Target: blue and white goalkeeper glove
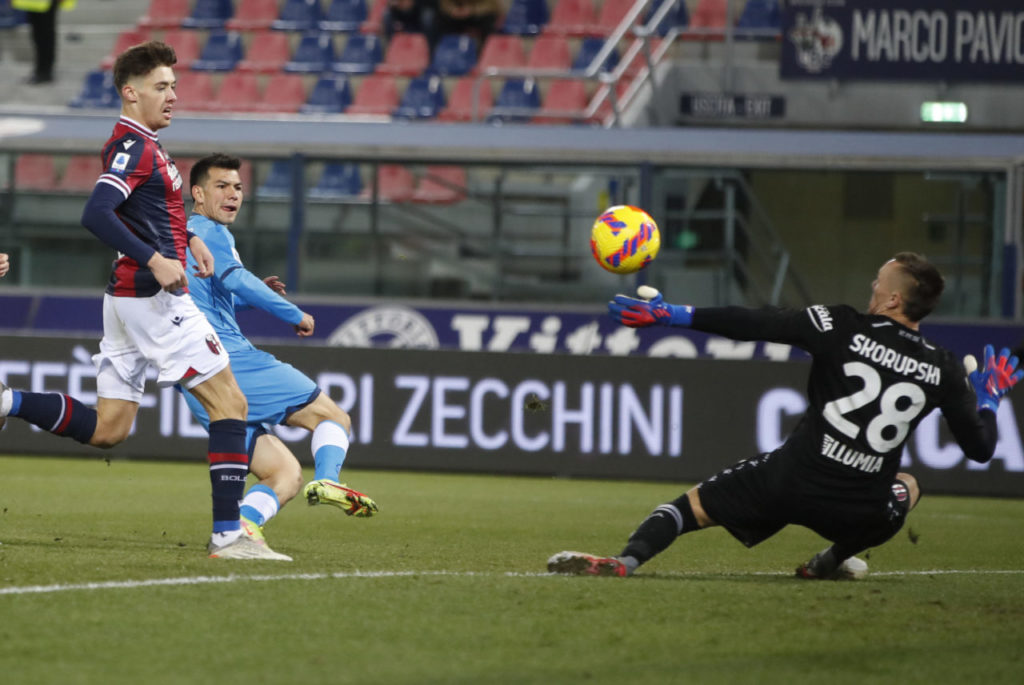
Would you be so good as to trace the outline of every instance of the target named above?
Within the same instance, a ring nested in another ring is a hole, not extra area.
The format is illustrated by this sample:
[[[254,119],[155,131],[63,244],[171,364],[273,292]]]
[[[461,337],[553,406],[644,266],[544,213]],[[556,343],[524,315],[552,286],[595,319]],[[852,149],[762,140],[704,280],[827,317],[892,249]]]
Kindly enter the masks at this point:
[[[1003,348],[1000,352],[998,358],[994,353],[993,345],[986,345],[984,352],[984,362],[982,367],[971,371],[968,378],[976,394],[978,403],[977,410],[986,409],[996,412],[1001,398],[1024,377],[1024,370],[1017,370],[1018,358],[1011,355],[1009,349]]]
[[[634,328],[648,327],[652,325],[689,327],[692,321],[693,307],[686,305],[674,305],[666,303],[658,291],[648,286],[639,286],[638,291],[639,298],[618,294],[608,304],[609,314],[617,321],[626,326]]]

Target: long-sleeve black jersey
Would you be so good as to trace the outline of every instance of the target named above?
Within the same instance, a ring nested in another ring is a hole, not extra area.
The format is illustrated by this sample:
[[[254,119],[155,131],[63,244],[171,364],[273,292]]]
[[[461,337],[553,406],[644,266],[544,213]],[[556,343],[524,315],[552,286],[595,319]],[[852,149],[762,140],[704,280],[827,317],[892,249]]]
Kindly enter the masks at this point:
[[[839,497],[885,496],[898,470],[904,444],[918,423],[937,406],[942,412],[956,440],[968,458],[982,463],[991,459],[997,438],[994,412],[976,410],[976,397],[965,379],[963,365],[948,351],[925,341],[919,333],[886,316],[863,314],[846,305],[815,305],[801,311],[772,308],[750,309],[736,307],[698,308],[693,311],[692,328],[741,340],[763,340],[790,344],[808,351],[813,359],[808,382],[808,410],[778,452],[790,464],[798,491],[801,483],[816,491],[823,488]]]

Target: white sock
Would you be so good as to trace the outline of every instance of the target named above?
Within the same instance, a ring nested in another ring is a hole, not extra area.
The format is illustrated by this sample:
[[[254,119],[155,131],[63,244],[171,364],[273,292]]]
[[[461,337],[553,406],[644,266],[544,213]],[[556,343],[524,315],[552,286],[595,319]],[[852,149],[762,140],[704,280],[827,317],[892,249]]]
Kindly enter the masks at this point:
[[[242,533],[241,529],[222,532],[214,532],[211,536],[211,541],[215,547],[221,547],[230,543],[233,542],[240,537]]]
[[[0,417],[6,417],[11,409],[13,402],[13,396],[11,388],[6,388],[0,395]]]

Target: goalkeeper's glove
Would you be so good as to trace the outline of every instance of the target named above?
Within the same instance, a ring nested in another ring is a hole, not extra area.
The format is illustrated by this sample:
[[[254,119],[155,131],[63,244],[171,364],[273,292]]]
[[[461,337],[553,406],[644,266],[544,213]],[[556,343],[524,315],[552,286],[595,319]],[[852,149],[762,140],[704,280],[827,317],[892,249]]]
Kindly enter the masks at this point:
[[[642,289],[647,292],[653,291],[655,295],[650,298],[636,298],[618,294],[608,304],[609,314],[617,321],[626,326],[634,328],[646,327],[652,325],[689,327],[692,321],[693,307],[686,305],[673,305],[664,302],[661,294],[651,288],[641,287],[638,292]]]
[[[1000,352],[998,358],[994,353],[993,345],[986,345],[984,352],[984,360],[982,368],[974,370],[969,374],[968,378],[976,393],[978,410],[985,409],[996,412],[1001,398],[1019,381],[1024,377],[1024,370],[1017,370],[1018,358],[1010,355],[1009,349],[1003,348]]]

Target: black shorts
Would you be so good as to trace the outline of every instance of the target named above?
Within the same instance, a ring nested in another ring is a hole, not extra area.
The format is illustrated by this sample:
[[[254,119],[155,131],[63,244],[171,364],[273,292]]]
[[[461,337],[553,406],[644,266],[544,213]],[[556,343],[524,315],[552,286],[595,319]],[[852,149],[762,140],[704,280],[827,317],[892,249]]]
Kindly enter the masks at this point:
[[[902,527],[910,508],[909,488],[901,480],[895,479],[886,497],[849,501],[837,501],[833,493],[824,492],[811,494],[793,487],[794,479],[799,477],[783,464],[784,457],[775,452],[744,460],[706,480],[698,486],[701,503],[708,516],[716,523],[723,526],[738,540],[748,547],[753,547],[791,524],[803,525],[832,542],[852,544],[870,540],[864,547],[879,544],[893,535]]]

